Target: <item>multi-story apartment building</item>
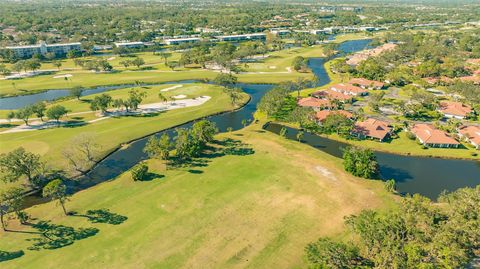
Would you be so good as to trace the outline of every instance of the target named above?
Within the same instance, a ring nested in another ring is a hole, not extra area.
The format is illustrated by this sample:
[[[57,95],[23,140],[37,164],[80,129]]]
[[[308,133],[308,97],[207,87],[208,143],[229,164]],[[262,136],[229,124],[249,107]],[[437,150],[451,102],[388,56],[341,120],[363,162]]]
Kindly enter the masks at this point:
[[[81,51],[81,43],[79,42],[74,43],[54,44],[47,44],[43,41],[36,45],[16,46],[8,46],[4,48],[13,51],[16,57],[21,58],[30,58],[34,55],[38,54],[41,55],[45,55],[48,53],[52,53],[57,56],[61,56],[66,55],[69,51],[76,50]]]

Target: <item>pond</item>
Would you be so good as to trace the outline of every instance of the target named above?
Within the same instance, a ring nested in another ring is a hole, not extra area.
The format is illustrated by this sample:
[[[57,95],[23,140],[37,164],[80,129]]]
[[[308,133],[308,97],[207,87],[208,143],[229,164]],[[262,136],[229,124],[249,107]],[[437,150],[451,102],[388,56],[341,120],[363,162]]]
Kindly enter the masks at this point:
[[[41,101],[52,101],[61,98],[66,97],[70,95],[70,90],[66,89],[59,89],[55,90],[49,90],[42,92],[33,94],[9,97],[0,98],[0,110],[8,110],[19,109],[24,107],[35,103]],[[132,87],[137,86],[155,86],[165,84],[172,84],[193,83],[199,81],[189,80],[185,80],[183,81],[178,81],[162,83],[154,84],[143,84],[137,85],[133,84],[129,84],[106,86],[101,86],[89,89],[85,89],[82,93],[82,96],[85,96],[104,92],[108,91]]]
[[[420,193],[434,199],[443,189],[452,190],[462,187],[480,184],[480,165],[473,161],[425,158],[408,156],[402,156],[378,152],[377,154],[381,167],[382,178],[388,179],[393,178],[397,180],[399,189],[403,193]],[[98,163],[85,177],[68,185],[72,192],[87,188],[101,182],[111,180],[129,169],[140,161],[146,158],[143,149],[148,137],[131,142],[128,146],[117,150]],[[242,120],[252,121],[254,113],[258,102],[265,93],[275,85],[239,84],[242,89],[251,96],[250,102],[242,108],[233,112],[225,113],[208,117],[208,119],[216,123],[221,132],[225,132],[229,126],[235,131],[243,127]],[[334,156],[341,157],[340,148],[346,146],[341,143],[306,133],[305,140],[311,145]],[[324,68],[324,58],[311,58],[308,65],[319,79],[318,87],[329,83],[330,79]],[[344,51],[341,55],[361,50],[367,47],[371,40],[357,40],[342,43],[339,47]],[[42,199],[36,195],[28,196],[27,206],[41,203]],[[266,130],[275,131],[275,125],[269,125]],[[190,127],[192,123],[187,123],[178,127],[186,128]],[[166,132],[173,134],[174,130],[170,129],[161,132],[156,135]],[[289,135],[294,135],[294,130],[290,130]],[[36,95],[38,99],[36,101],[42,100],[40,95]],[[195,81],[183,81],[182,84]],[[104,86],[99,91],[106,90]],[[13,99],[22,97],[12,97]]]
[[[402,194],[411,194],[418,193],[435,200],[441,192],[445,190],[452,191],[464,187],[473,187],[480,184],[480,162],[476,161],[434,158],[411,156],[406,156],[375,151],[380,168],[380,178],[383,180],[395,179],[398,191]],[[303,142],[313,147],[336,157],[342,158],[342,148],[348,147],[348,144],[340,142],[313,134],[305,133]],[[274,133],[278,134],[283,126],[279,124],[272,123],[267,125],[263,128]],[[297,129],[287,127],[287,138],[296,140]]]

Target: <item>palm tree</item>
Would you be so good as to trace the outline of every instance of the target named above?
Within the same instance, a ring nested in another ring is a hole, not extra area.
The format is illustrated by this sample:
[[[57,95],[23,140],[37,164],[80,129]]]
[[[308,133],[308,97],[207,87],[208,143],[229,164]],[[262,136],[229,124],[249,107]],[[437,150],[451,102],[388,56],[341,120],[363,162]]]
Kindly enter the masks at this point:
[[[161,101],[165,103],[169,100],[161,93],[159,93],[158,96]]]

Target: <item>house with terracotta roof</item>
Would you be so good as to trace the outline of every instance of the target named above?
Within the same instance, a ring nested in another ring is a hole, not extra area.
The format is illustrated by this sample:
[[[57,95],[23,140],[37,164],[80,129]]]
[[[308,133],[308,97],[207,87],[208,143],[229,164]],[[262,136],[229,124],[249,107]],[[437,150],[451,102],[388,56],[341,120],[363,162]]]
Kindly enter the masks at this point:
[[[353,99],[353,96],[344,94],[344,93],[339,92],[331,90],[333,89],[327,89],[329,90],[324,90],[318,91],[313,93],[312,96],[322,99],[334,100],[338,100],[344,102],[345,102],[349,101]]]
[[[446,117],[449,118],[463,119],[470,115],[473,111],[471,107],[460,102],[446,101],[442,101],[438,110],[440,112]]]
[[[389,123],[379,120],[373,118],[369,118],[366,120],[355,123],[355,125],[352,131],[352,135],[354,135],[361,139],[369,138],[378,140],[381,142],[388,138],[391,134],[393,129],[389,127]]]
[[[454,80],[448,77],[444,76],[440,77],[426,77],[421,79],[423,80],[429,84],[435,84],[441,82],[445,84],[449,84],[454,82]]]
[[[369,93],[368,92],[368,91],[360,87],[352,85],[353,84],[347,83],[339,83],[341,84],[336,84],[330,87],[331,90],[347,95],[354,96],[363,96]]]
[[[369,49],[358,52],[348,58],[346,62],[348,65],[355,66],[372,56],[377,56],[386,51],[388,51],[393,49],[398,45],[391,43],[387,43],[372,49]]]
[[[460,77],[460,80],[463,82],[471,82],[475,84],[480,84],[480,76],[478,75],[471,75],[473,76],[468,76]]]
[[[337,114],[342,115],[350,119],[354,118],[353,117],[353,114],[347,111],[343,110],[320,110],[322,111],[318,111],[315,115],[315,119],[320,123],[324,121],[329,115],[333,115]]]
[[[422,144],[429,147],[444,148],[455,148],[459,147],[460,143],[450,136],[445,132],[434,127],[433,125],[424,123],[420,123],[414,125],[410,130]]]
[[[378,90],[383,88],[384,87],[384,83],[378,81],[370,80],[363,78],[354,78],[350,80],[349,83],[353,85],[358,86],[364,89],[376,89]]]
[[[331,107],[331,104],[329,100],[325,99],[321,99],[313,97],[305,97],[307,98],[302,98],[297,101],[297,105],[303,107],[311,107],[316,110],[321,110],[319,109],[327,108]]]
[[[475,126],[471,125],[473,126],[462,126],[458,128],[458,133],[461,138],[464,139],[471,144],[477,149],[480,149],[480,126]]]

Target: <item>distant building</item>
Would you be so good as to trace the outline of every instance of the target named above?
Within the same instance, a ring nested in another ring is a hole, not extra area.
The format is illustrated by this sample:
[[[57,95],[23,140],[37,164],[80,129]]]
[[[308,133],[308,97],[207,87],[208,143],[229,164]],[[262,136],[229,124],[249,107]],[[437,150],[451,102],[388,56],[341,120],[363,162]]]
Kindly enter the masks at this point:
[[[113,46],[111,45],[94,45],[93,48],[94,51],[110,50],[114,49],[113,48]]]
[[[466,118],[473,111],[471,107],[460,102],[444,101],[442,101],[438,110],[440,112],[447,118],[451,118],[462,119]]]
[[[123,48],[127,49],[138,48],[143,48],[145,46],[144,42],[117,42],[115,43],[114,43],[117,48]]]
[[[322,111],[318,111],[315,115],[315,119],[320,123],[324,121],[329,115],[334,115],[336,114],[345,116],[347,118],[351,119],[353,118],[353,114],[347,111],[343,110],[320,110]]]
[[[458,129],[458,133],[460,137],[464,139],[468,142],[472,144],[476,149],[480,149],[480,126],[463,126]]]
[[[460,80],[464,82],[471,82],[475,84],[480,84],[480,76],[478,75],[474,75],[472,76],[468,76],[460,77]]]
[[[41,55],[45,55],[48,53],[52,53],[57,56],[61,56],[66,55],[69,51],[76,50],[81,51],[81,43],[79,42],[74,43],[54,44],[47,44],[42,41],[39,45],[16,46],[9,46],[5,47],[5,48],[13,51],[16,57],[21,58],[30,58],[34,55],[38,54]]]
[[[270,31],[271,33],[280,37],[285,36],[291,33],[291,31],[287,29],[275,29]]]
[[[264,33],[254,33],[252,34],[232,35],[216,36],[215,38],[219,40],[220,41],[233,41],[235,42],[253,40],[265,40],[266,38],[266,34]]]
[[[337,92],[342,93],[346,95],[357,96],[362,96],[368,94],[368,91],[360,87],[358,87],[348,83],[339,83],[341,84],[337,84],[330,87],[330,89]]]
[[[447,135],[447,133],[441,130],[437,129],[432,125],[423,123],[415,124],[410,130],[417,138],[422,144],[429,147],[448,148],[456,148],[461,144],[453,138]]]
[[[201,41],[201,39],[200,38],[192,37],[190,38],[180,38],[170,39],[166,39],[165,42],[168,45],[177,45],[181,44],[196,43]]]
[[[349,95],[336,91],[332,90],[333,89],[329,89],[327,90],[322,90],[312,93],[312,97],[313,96],[317,98],[332,100],[337,100],[343,102],[347,102],[352,100],[353,98],[353,96]]]
[[[297,105],[303,107],[311,107],[315,110],[318,110],[331,107],[331,104],[329,100],[321,99],[313,97],[307,97],[298,100]]]
[[[375,48],[362,51],[350,56],[346,62],[348,65],[355,66],[359,64],[361,62],[369,58],[370,57],[374,57],[380,55],[381,53],[395,49],[397,45],[393,43],[387,43],[382,45]]]
[[[387,122],[386,122],[371,118],[368,118],[367,120],[355,123],[355,125],[351,133],[361,139],[368,138],[376,139],[382,142],[391,135],[392,130]]]

